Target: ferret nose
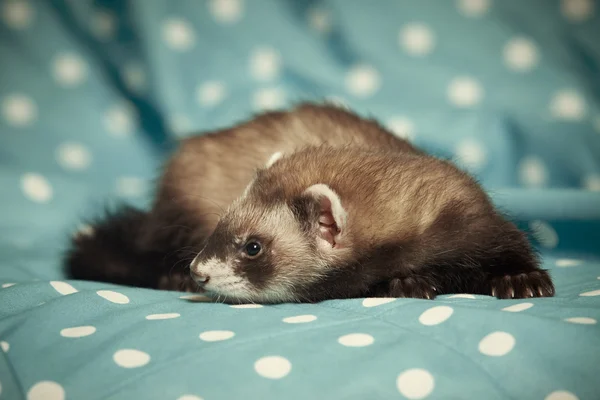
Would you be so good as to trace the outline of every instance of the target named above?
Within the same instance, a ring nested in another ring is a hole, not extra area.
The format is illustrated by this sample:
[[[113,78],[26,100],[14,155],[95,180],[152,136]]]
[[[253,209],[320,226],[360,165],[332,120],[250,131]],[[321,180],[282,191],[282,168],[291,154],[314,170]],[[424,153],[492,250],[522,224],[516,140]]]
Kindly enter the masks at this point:
[[[206,274],[199,271],[198,270],[197,266],[194,262],[190,267],[191,274],[193,279],[199,284],[203,285],[208,283],[210,279],[210,276]]]
[[[202,284],[206,284],[209,282],[210,278],[209,276],[204,274],[200,274],[193,272],[193,276],[197,283]]]

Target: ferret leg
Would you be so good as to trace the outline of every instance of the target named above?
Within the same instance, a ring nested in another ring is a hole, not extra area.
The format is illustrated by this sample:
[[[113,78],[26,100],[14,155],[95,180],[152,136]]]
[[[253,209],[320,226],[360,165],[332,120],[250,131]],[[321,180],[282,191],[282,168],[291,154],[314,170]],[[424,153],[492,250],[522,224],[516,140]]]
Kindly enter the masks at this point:
[[[380,284],[376,290],[376,296],[383,297],[412,298],[433,299],[437,296],[437,290],[428,277],[413,275],[409,276],[400,278],[394,278],[387,282]]]
[[[502,299],[541,297],[550,297],[554,295],[554,287],[549,273],[540,267],[540,262],[525,233],[518,229],[516,225],[499,214],[482,214],[464,215],[464,210],[449,207],[440,215],[427,234],[427,239],[422,242],[429,250],[428,254],[411,262],[418,267],[413,268],[414,272],[435,280],[438,294],[469,293],[493,296]]]
[[[479,262],[486,276],[480,289],[482,293],[503,299],[542,297],[552,297],[556,292],[550,274],[545,270],[541,268],[539,260],[526,239],[525,235],[519,231],[511,224],[505,223],[485,248],[487,249],[471,256],[471,258]]]

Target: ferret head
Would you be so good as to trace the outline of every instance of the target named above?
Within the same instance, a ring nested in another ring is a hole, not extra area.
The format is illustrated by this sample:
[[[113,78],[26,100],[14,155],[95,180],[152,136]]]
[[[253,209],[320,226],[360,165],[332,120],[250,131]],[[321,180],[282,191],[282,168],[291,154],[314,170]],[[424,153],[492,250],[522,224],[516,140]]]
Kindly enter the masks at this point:
[[[260,173],[243,196],[232,204],[220,220],[205,246],[193,261],[190,267],[193,278],[211,295],[226,300],[268,303],[302,301],[307,299],[310,286],[327,275],[335,262],[348,255],[346,224],[347,215],[338,195],[328,186],[321,184],[312,185],[290,197]]]

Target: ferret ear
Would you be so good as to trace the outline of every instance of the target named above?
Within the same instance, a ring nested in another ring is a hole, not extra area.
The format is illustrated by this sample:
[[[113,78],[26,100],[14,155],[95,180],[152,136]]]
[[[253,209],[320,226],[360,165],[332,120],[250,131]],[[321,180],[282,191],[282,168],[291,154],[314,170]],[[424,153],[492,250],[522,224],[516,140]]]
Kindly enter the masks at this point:
[[[277,161],[282,158],[283,154],[282,152],[277,152],[273,153],[267,162],[265,166],[265,168],[269,168]]]
[[[318,212],[319,235],[318,237],[319,243],[328,248],[338,248],[342,246],[342,237],[346,229],[347,213],[343,207],[340,198],[337,193],[333,191],[330,187],[324,184],[316,184],[306,189],[304,195],[316,201]]]

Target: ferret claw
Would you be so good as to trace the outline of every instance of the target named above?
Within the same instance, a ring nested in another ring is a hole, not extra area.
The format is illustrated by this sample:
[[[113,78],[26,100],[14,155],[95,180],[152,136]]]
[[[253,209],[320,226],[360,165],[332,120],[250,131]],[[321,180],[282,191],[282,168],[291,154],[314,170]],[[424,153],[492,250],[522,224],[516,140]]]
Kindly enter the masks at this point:
[[[512,275],[495,276],[490,278],[491,290],[491,295],[501,299],[529,298],[542,297],[550,297],[554,295],[554,290],[552,282],[547,272],[542,270],[533,270],[535,271],[524,272]]]

